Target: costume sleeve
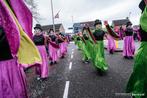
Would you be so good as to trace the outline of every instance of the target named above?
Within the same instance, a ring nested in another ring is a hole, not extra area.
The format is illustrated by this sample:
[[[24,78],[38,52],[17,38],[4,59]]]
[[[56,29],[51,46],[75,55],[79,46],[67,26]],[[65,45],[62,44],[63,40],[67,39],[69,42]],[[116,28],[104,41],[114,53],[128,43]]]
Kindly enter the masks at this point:
[[[9,2],[11,6],[11,7],[14,11],[15,14],[17,18],[25,33],[32,39],[33,35],[32,30],[32,26],[33,20],[31,11],[30,11],[26,5],[25,6],[24,0],[9,0]],[[24,16],[28,15],[27,16],[27,17]],[[16,5],[17,3],[17,7]]]
[[[22,66],[23,64],[23,67],[29,67],[37,63],[41,63],[42,61],[41,57],[38,50],[33,42],[29,37],[24,31],[22,27],[19,23],[18,19],[17,19],[9,5],[5,2],[5,3],[9,10],[15,22],[18,27],[20,36],[20,43],[19,48],[17,53],[18,61]]]
[[[140,20],[140,24],[142,29],[147,32],[147,5],[145,9],[144,10],[144,11],[141,16]]]
[[[109,25],[106,25],[106,28],[109,34],[115,39],[119,39],[121,37],[117,36],[119,35],[117,34],[111,29]]]

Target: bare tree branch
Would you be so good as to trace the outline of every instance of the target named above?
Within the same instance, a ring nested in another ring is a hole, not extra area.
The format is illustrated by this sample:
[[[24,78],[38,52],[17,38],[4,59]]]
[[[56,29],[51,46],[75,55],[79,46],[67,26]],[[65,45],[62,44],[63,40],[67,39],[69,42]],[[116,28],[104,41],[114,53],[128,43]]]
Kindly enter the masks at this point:
[[[38,11],[37,6],[38,6],[36,1],[38,0],[25,0],[25,1],[27,5],[30,9],[32,13],[33,17],[36,21],[38,24],[40,20],[42,20]]]

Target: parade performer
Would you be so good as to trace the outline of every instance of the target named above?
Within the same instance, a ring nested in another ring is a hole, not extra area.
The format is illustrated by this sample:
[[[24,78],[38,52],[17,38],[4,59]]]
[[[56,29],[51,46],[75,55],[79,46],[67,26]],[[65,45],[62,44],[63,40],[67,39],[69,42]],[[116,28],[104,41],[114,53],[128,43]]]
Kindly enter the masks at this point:
[[[80,38],[80,33],[76,34],[76,35],[75,39],[76,38],[75,41],[76,45],[78,46],[78,50],[81,50],[82,49],[82,45],[80,44],[82,44],[82,40]]]
[[[37,79],[39,80],[42,79],[42,80],[47,78],[48,77],[49,69],[48,63],[49,63],[47,55],[46,47],[47,45],[47,36],[45,36],[42,32],[42,28],[40,24],[36,24],[35,28],[34,26],[35,34],[33,37],[33,40],[39,51],[42,58],[42,64],[40,64],[37,66],[36,67],[36,71],[39,76]]]
[[[52,65],[57,63],[58,57],[58,53],[59,45],[57,44],[57,40],[58,40],[56,35],[54,31],[52,30],[54,29],[50,29],[49,34],[49,38],[51,38],[47,41],[49,41],[49,49],[48,47],[49,51],[49,54],[51,62],[50,64]]]
[[[72,40],[73,40],[75,45],[77,45],[77,34],[75,34],[72,36]]]
[[[141,40],[139,28],[134,28],[133,31],[134,31],[134,35],[133,36],[135,41],[139,41],[140,43]]]
[[[12,0],[5,0],[0,0],[0,97],[3,98],[28,98],[27,93],[26,87],[25,74],[23,70],[23,67],[29,67],[34,64],[37,63],[41,63],[41,59],[39,53],[37,49],[30,38],[28,36],[23,30],[23,29],[16,16],[15,11],[12,7],[13,4],[11,4]],[[20,4],[21,1],[22,7],[25,3],[21,0],[18,0],[20,1],[14,3],[15,5]],[[17,1],[15,0],[13,0],[13,1]],[[26,17],[24,16],[23,16],[24,18]],[[26,66],[23,65],[28,65]]]
[[[125,33],[124,42],[123,50],[123,54],[124,58],[131,59],[133,59],[133,56],[135,52],[135,46],[133,36],[133,32],[132,23],[131,22],[127,22]]]
[[[119,36],[121,39],[122,40],[123,40],[124,34],[124,30],[122,26],[121,26],[119,30]]]
[[[126,92],[128,93],[132,93],[133,97],[134,98],[147,98],[147,50],[146,52],[147,48],[147,0],[142,0],[139,6],[142,11],[142,14],[140,20],[140,29],[141,43],[140,47],[136,55],[135,60],[133,71],[133,73],[131,75],[127,85]]]
[[[94,43],[92,48],[91,48],[92,50],[90,51],[94,52],[89,55],[91,55],[91,59],[95,67],[98,71],[98,73],[99,71],[101,75],[102,73],[107,71],[108,69],[108,65],[105,60],[104,51],[104,44],[103,39],[105,35],[105,33],[102,29],[102,22],[100,20],[96,20],[94,26],[95,26],[95,30],[93,34],[92,35],[89,28],[88,30],[90,34],[92,40],[93,38]]]
[[[65,56],[67,53],[67,49],[69,41],[69,40],[68,36],[62,34],[63,40],[64,40],[63,45],[63,55]]]
[[[113,37],[109,34],[108,33],[106,37],[108,41],[107,48],[108,52],[111,54],[113,54],[115,52],[116,48],[115,41]]]
[[[65,36],[64,47],[64,54],[67,54],[67,48],[70,41],[69,36]]]
[[[90,54],[89,50],[90,52],[89,41],[88,31],[86,27],[83,27],[81,39],[83,41],[82,44],[82,50],[83,58],[82,59],[84,63],[89,63],[90,58]]]
[[[65,48],[66,48],[65,45],[65,38],[63,34],[59,33],[58,38],[59,50],[59,56],[60,58],[64,58],[66,52],[64,51],[66,51]]]

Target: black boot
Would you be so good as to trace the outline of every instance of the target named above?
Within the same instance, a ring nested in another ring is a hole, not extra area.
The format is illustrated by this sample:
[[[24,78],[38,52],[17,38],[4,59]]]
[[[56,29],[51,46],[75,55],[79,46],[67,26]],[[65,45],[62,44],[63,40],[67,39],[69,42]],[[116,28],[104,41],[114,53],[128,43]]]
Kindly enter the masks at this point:
[[[133,56],[130,56],[129,59],[133,59]]]
[[[108,53],[113,54],[113,50],[109,50],[111,51]]]
[[[64,56],[65,55],[61,56],[61,59],[65,58],[64,57]]]
[[[90,61],[88,60],[86,60],[86,63],[90,63]]]
[[[57,64],[57,61],[55,61],[54,64]]]
[[[124,56],[125,59],[129,59],[129,57],[128,56]]]
[[[53,65],[53,62],[51,60],[50,65]]]
[[[98,68],[97,70],[99,75],[102,76],[104,75],[104,71],[102,71],[102,70]]]

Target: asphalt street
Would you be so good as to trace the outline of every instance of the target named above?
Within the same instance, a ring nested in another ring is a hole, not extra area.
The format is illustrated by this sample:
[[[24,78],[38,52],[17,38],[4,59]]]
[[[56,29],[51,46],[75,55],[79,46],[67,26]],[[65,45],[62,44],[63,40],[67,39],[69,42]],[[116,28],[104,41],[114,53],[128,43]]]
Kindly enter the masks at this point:
[[[122,52],[117,52],[112,55],[110,55],[106,50],[105,52],[106,60],[109,65],[109,69],[105,75],[101,76],[98,74],[96,70],[91,63],[87,64],[83,63],[82,60],[82,56],[81,51],[78,50],[74,44],[75,43],[71,43],[68,47],[68,53],[64,59],[60,59],[57,64],[49,67],[49,78],[43,81],[39,81],[36,79],[37,77],[35,73],[35,68],[33,68],[29,69],[26,73],[27,74],[28,92],[30,98],[130,98],[132,97],[126,95],[125,92],[125,88],[130,75],[132,71],[133,65],[134,60],[127,60],[122,57]]]

